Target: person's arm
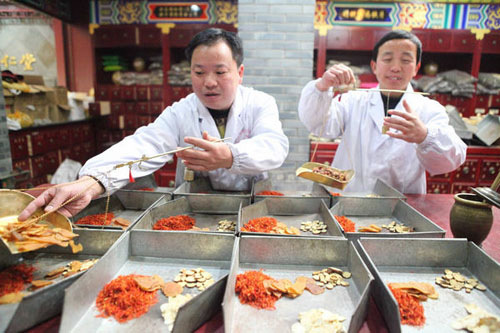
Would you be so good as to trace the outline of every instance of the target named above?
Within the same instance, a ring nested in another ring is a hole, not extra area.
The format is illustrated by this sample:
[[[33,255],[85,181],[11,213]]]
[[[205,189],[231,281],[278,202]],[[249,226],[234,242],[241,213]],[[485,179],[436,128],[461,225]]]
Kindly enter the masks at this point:
[[[321,135],[327,137],[338,137],[340,130],[337,120],[338,114],[343,108],[338,98],[332,100],[332,89],[348,85],[353,85],[355,82],[354,74],[350,68],[344,65],[334,65],[325,72],[322,78],[309,82],[302,90],[298,106],[299,118],[309,131],[318,136]],[[334,112],[328,115],[332,103],[336,104],[332,108]],[[329,125],[324,125],[326,121]]]
[[[58,185],[51,187],[43,192],[22,211],[18,218],[21,221],[28,219],[38,208],[43,207],[46,212],[53,210],[60,206],[65,202],[73,198],[73,200],[59,209],[58,212],[68,217],[75,215],[88,205],[92,199],[94,199],[104,192],[104,189],[96,179],[86,176],[76,181]]]
[[[425,108],[433,109],[437,112],[432,112],[428,119],[423,119],[427,132],[424,140],[417,144],[417,156],[424,167],[431,175],[447,173],[454,170],[464,163],[466,156],[467,147],[456,133],[453,127],[449,125],[449,119],[444,108],[437,101],[428,100],[425,106]]]
[[[102,183],[106,190],[107,195],[126,185],[129,181],[129,167],[125,166],[114,170],[114,165],[125,163],[142,158],[144,156],[148,157],[160,154],[176,148],[179,144],[178,138],[180,130],[177,125],[183,121],[177,119],[179,112],[175,112],[170,106],[152,123],[145,127],[141,127],[132,135],[125,138],[102,153],[88,160],[79,172],[79,176],[82,177],[86,175],[95,177]],[[162,167],[172,156],[168,155],[146,161],[133,165],[131,172],[134,179],[148,175]]]

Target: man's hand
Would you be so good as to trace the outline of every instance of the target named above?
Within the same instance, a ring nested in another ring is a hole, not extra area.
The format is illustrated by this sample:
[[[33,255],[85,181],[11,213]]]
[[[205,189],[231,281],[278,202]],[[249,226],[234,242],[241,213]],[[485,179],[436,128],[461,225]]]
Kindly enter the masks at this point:
[[[187,167],[192,170],[199,171],[208,171],[223,168],[230,168],[233,163],[233,157],[229,148],[225,143],[221,142],[214,143],[217,139],[213,137],[209,136],[207,132],[203,132],[203,139],[191,137],[187,137],[183,140],[187,143],[203,149],[201,150],[189,149],[176,153],[177,157],[181,159],[185,165]]]
[[[18,218],[21,222],[27,219],[39,208],[45,206],[45,211],[47,212],[56,208],[74,196],[80,194],[76,199],[59,209],[58,212],[65,216],[70,217],[78,213],[89,204],[91,200],[97,197],[104,192],[104,188],[92,178],[87,176],[85,176],[76,181],[52,187],[46,190],[28,205],[21,213]]]
[[[403,105],[406,111],[388,110],[389,115],[395,115],[400,117],[385,117],[383,125],[390,128],[393,128],[400,131],[399,133],[387,132],[385,133],[393,138],[397,138],[411,143],[415,143],[419,144],[424,141],[427,135],[427,128],[423,122],[419,119],[417,114],[410,107],[406,100],[403,100]]]
[[[327,91],[331,87],[339,87],[343,85],[354,85],[355,81],[355,77],[354,74],[350,68],[342,64],[338,64],[329,68],[323,75],[320,81],[316,82],[316,88],[321,91]]]

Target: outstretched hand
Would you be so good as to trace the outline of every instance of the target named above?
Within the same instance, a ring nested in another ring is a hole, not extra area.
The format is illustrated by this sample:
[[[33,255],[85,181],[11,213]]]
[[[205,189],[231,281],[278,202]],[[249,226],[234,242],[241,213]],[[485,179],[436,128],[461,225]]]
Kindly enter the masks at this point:
[[[208,171],[223,168],[230,168],[233,163],[233,157],[228,145],[222,142],[213,142],[218,140],[213,137],[209,136],[207,132],[203,132],[203,138],[201,139],[193,137],[185,137],[184,142],[203,149],[204,150],[189,149],[176,153],[177,157],[181,159],[185,165],[187,167],[192,170],[199,171]]]
[[[52,187],[46,190],[28,205],[21,213],[18,218],[18,220],[23,221],[29,218],[37,209],[45,206],[44,210],[47,212],[52,210],[58,207],[68,200],[76,196],[77,196],[74,200],[60,208],[58,212],[67,217],[73,216],[79,212],[89,204],[91,200],[99,196],[104,190],[102,186],[92,178],[87,176],[85,176],[76,181]]]
[[[353,72],[348,66],[341,64],[336,64],[328,69],[323,75],[320,81],[319,80],[316,84],[317,89],[321,91],[327,91],[331,87],[339,87],[345,85],[353,85],[355,82],[355,77]]]
[[[424,123],[420,120],[418,116],[409,105],[406,100],[403,100],[403,105],[406,111],[389,110],[388,113],[399,117],[385,117],[383,125],[389,128],[397,129],[400,132],[386,132],[386,134],[394,138],[398,138],[411,143],[415,143],[419,144],[424,141],[427,135],[427,128]]]

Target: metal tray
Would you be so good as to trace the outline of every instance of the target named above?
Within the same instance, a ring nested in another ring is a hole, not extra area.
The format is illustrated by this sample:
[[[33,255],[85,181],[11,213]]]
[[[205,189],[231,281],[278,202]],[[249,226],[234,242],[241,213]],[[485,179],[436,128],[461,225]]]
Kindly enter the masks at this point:
[[[340,200],[347,198],[392,198],[406,200],[406,197],[400,192],[380,179],[377,179],[374,188],[369,191],[363,192],[347,192],[330,187],[324,186],[325,190],[331,195],[331,208]],[[332,193],[338,193],[341,195],[332,195]]]
[[[308,181],[301,182],[297,181],[295,184],[276,182],[273,184],[272,180],[267,179],[255,183],[252,190],[253,203],[269,198],[278,201],[285,198],[292,199],[298,202],[300,206],[302,200],[306,202],[317,199],[322,199],[330,208],[330,195],[323,186],[313,182]],[[284,196],[257,195],[258,192],[271,190],[278,191],[284,194]]]
[[[343,237],[343,233],[339,226],[330,212],[326,204],[322,199],[318,199],[303,201],[298,201],[291,198],[281,198],[277,200],[274,198],[268,197],[268,198],[248,206],[242,208],[237,227],[237,232],[243,234],[251,235],[274,236],[280,237],[285,236],[301,237],[305,236],[318,237]],[[327,226],[327,232],[321,234],[315,235],[310,232],[306,232],[302,231],[300,236],[278,234],[258,233],[241,231],[241,229],[249,220],[264,216],[276,218],[279,221],[284,223],[289,227],[297,227],[300,231],[301,222],[317,220],[323,221]]]
[[[129,220],[131,223],[128,229],[130,229],[134,224],[145,212],[149,208],[162,203],[169,201],[171,197],[167,194],[143,191],[138,191],[118,190],[110,196],[108,211],[114,213],[116,217],[120,217]],[[72,218],[74,228],[87,228],[105,230],[122,230],[122,228],[117,226],[100,226],[76,224],[79,219],[86,216],[96,214],[104,214],[106,207],[107,197],[103,197],[92,201],[86,208]]]
[[[362,238],[358,241],[360,253],[373,274],[375,278],[373,293],[375,301],[385,320],[390,332],[458,332],[451,328],[451,324],[467,314],[464,306],[469,303],[474,303],[493,314],[500,316],[500,265],[472,242],[468,242],[464,239],[384,239]],[[400,324],[400,318],[397,303],[386,285],[390,282],[406,282],[415,281],[432,283],[439,295],[438,300],[429,300],[422,302],[426,319],[425,325],[421,328]],[[434,283],[436,277],[441,276],[446,268],[459,272],[463,275],[476,278],[487,287],[487,291],[483,292],[474,288],[469,295],[464,290],[458,291],[442,288]]]
[[[218,221],[225,220],[238,221],[240,206],[238,210],[230,213],[226,212],[220,212],[216,204],[217,199],[208,197],[204,198],[198,197],[181,197],[179,198],[156,206],[144,214],[133,228],[135,230],[152,230],[157,220],[171,216],[180,215],[188,215],[196,220],[195,226],[199,228],[209,228],[209,232],[217,232]],[[182,232],[198,232],[196,231],[163,231],[156,230],[153,232],[173,232],[177,233]],[[235,235],[237,228],[235,228]]]
[[[156,182],[152,173],[150,175],[143,177],[135,179],[135,182],[129,183],[121,189],[124,190],[136,191],[145,192],[150,192],[149,191],[141,190],[145,188],[154,189],[151,192],[156,192],[162,193],[168,195],[167,198],[170,197],[169,200],[173,197],[172,192],[176,189],[173,187],[159,187]]]
[[[95,305],[96,298],[102,288],[113,279],[120,275],[137,274],[153,275],[158,274],[166,281],[173,280],[181,268],[191,269],[200,267],[212,274],[216,283],[202,292],[185,287],[183,294],[197,295],[193,299],[180,308],[172,332],[190,332],[196,329],[219,310],[221,304],[231,260],[235,236],[226,234],[187,234],[161,233],[148,231],[132,230],[123,235],[120,239],[96,265],[91,271],[66,290],[60,332],[139,332],[151,332],[168,331],[159,307],[168,299],[158,290],[158,302],[147,313],[140,317],[121,324],[113,318],[104,318],[96,317],[99,313]]]
[[[362,226],[389,224],[392,220],[398,223],[403,223],[405,226],[414,227],[415,231],[410,233],[392,233],[385,229],[378,233],[364,232],[347,232],[343,234],[350,240],[354,240],[360,237],[371,237],[382,238],[386,237],[393,238],[443,238],[445,235],[445,230],[440,227],[412,207],[406,202],[399,199],[377,198],[345,198],[336,203],[330,210],[332,215],[346,216],[356,224],[356,230]]]
[[[289,332],[292,325],[298,321],[299,313],[315,308],[322,308],[341,315],[345,317],[344,326],[350,332],[358,332],[363,322],[367,312],[370,289],[373,278],[368,269],[363,262],[354,246],[344,239],[273,237],[248,236],[244,235],[236,241],[234,254],[223,303],[224,326],[226,332]],[[293,281],[299,276],[311,276],[312,271],[316,271],[330,266],[334,266],[352,273],[349,287],[336,287],[331,290],[326,290],[322,295],[313,295],[306,291],[300,296],[294,299],[283,297],[277,301],[275,310],[259,310],[248,305],[241,304],[235,292],[236,276],[246,271],[263,269],[264,273],[276,279],[287,278]]]
[[[191,182],[183,182],[173,193],[174,199],[184,196],[191,197],[198,197],[208,201],[215,205],[220,212],[234,212],[238,210],[240,206],[240,202],[244,206],[251,204],[251,191],[245,192],[241,192],[221,191],[213,189],[208,178],[198,178]]]
[[[43,279],[47,273],[74,260],[83,260],[101,257],[123,233],[118,231],[98,232],[94,230],[79,229],[74,231],[80,235],[74,240],[83,246],[83,251],[73,255],[70,247],[65,248],[54,246],[27,253],[12,255],[8,252],[0,252],[0,270],[22,262],[35,266],[34,279]],[[59,277],[53,280],[53,284],[35,291],[24,297],[20,303],[0,305],[0,332],[15,332],[24,331],[46,320],[55,316],[61,312],[63,305],[64,290],[81,276],[82,272],[66,278]]]

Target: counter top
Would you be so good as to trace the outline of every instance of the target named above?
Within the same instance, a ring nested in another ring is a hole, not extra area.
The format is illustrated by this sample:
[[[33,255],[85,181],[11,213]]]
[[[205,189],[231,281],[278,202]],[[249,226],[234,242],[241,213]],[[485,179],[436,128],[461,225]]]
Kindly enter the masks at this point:
[[[427,194],[423,195],[409,194],[406,195],[408,204],[409,204],[446,231],[445,238],[453,238],[450,227],[449,220],[450,211],[454,201],[454,194]],[[482,244],[481,248],[498,262],[500,259],[500,229],[500,210],[493,206],[493,226],[488,236]],[[384,333],[388,331],[380,313],[373,300],[371,299],[366,320],[359,332],[364,333],[372,333],[370,332]],[[198,333],[211,333],[215,332],[220,333],[224,332],[222,312],[220,311],[215,316],[196,331]],[[32,333],[49,332],[58,332],[60,321],[60,315],[28,331]]]

